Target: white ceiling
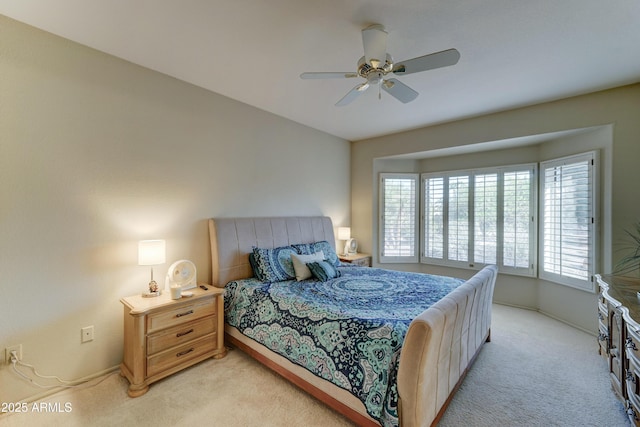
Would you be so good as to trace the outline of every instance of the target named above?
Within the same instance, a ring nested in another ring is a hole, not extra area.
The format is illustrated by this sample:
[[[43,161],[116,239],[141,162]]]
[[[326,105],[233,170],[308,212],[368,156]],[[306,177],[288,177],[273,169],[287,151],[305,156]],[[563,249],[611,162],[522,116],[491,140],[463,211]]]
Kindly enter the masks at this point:
[[[640,81],[640,2],[636,0],[406,0],[400,1],[376,0],[47,0],[0,0],[0,13],[39,28],[348,140],[358,140],[458,119],[553,100]],[[376,90],[369,90],[346,108],[333,105],[360,80],[300,80],[301,71],[356,71],[356,62],[363,54],[361,29],[373,23],[383,24],[388,32],[388,51],[396,61],[455,47],[462,55],[457,65],[398,78],[421,94],[415,101],[404,105],[383,91],[381,101]]]

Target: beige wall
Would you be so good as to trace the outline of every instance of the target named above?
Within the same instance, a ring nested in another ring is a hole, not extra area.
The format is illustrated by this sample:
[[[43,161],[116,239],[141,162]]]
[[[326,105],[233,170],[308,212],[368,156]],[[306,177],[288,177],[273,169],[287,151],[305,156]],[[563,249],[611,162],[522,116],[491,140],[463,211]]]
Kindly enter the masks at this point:
[[[163,280],[170,262],[185,258],[195,261],[200,281],[210,280],[210,256],[206,218],[214,216],[330,215],[336,226],[349,224],[350,186],[350,143],[340,139],[46,33],[0,16],[0,273],[0,362],[6,346],[23,343],[24,361],[35,365],[40,372],[71,379],[89,376],[118,365],[122,358],[122,310],[119,298],[143,291],[149,279],[149,268],[137,266],[137,240],[160,237],[167,240],[167,264],[155,268],[155,275]],[[4,363],[0,368],[0,402],[9,402],[38,395],[42,391],[18,379]],[[90,325],[95,326],[95,341],[80,344],[80,328]]]
[[[494,166],[505,163],[514,164],[536,161],[597,149],[601,158],[601,221],[599,233],[600,256],[599,272],[608,273],[622,255],[618,249],[624,240],[624,229],[630,227],[640,214],[640,169],[637,164],[640,159],[640,83],[615,89],[538,105],[356,142],[352,144],[352,235],[359,239],[361,250],[373,253],[377,262],[378,199],[377,194],[379,172],[408,171],[414,172],[463,169],[475,166]],[[595,331],[597,323],[594,313],[595,295],[555,284],[516,276],[500,275],[496,286],[495,301],[539,310],[588,331]],[[392,157],[409,157],[413,154],[473,145],[473,152],[482,149],[487,145],[498,146],[497,141],[536,136],[543,134],[556,134],[521,147],[409,161],[397,160]],[[413,264],[395,264],[390,267],[440,274],[468,277],[473,271]],[[567,136],[566,131],[579,130]]]

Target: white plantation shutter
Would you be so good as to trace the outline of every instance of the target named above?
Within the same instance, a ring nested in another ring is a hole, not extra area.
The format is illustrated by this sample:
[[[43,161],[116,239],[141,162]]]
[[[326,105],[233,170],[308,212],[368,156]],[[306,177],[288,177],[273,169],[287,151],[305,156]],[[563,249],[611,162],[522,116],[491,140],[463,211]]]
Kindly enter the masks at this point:
[[[595,193],[596,185],[595,168],[596,152],[541,163],[541,243],[540,247],[541,267],[540,277],[560,283],[586,290],[594,290],[593,277],[595,261]]]
[[[380,262],[418,262],[418,223],[417,219],[418,209],[418,174],[390,174],[384,173],[380,175],[381,203],[380,233],[381,239],[380,246],[381,250],[380,257]]]
[[[445,204],[444,191],[444,177],[424,178],[424,209],[425,213],[424,218],[424,242],[425,246],[423,254],[427,257],[441,260],[444,259],[444,222],[445,218],[444,209]]]
[[[469,176],[455,176],[448,179],[448,230],[447,241],[448,259],[454,261],[467,261],[469,257],[469,231],[470,227],[469,220]]]
[[[534,169],[504,172],[503,197],[504,201],[503,220],[503,266],[509,268],[533,269],[535,252],[533,248],[535,237],[533,215],[535,211],[534,194],[535,183]]]
[[[492,173],[490,174],[478,174],[474,176],[474,252],[473,261],[485,264],[497,264],[498,234],[498,173]]]
[[[535,275],[535,237],[536,223],[535,219],[536,193],[535,164],[490,168],[460,172],[430,173],[422,175],[423,191],[422,254],[421,261],[425,263],[479,268],[487,264],[497,264],[502,272],[530,276]]]

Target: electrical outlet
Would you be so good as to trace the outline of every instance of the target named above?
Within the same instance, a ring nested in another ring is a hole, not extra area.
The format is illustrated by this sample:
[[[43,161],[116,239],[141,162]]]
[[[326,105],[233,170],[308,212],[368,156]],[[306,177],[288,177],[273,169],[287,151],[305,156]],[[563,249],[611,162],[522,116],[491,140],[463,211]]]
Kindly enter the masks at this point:
[[[93,325],[89,326],[88,326],[81,329],[81,342],[84,343],[88,342],[93,341],[94,337],[94,326]]]
[[[5,349],[5,360],[7,364],[11,364],[11,353],[12,351],[16,351],[17,356],[18,360],[22,360],[22,344],[17,344],[19,345],[10,346]]]

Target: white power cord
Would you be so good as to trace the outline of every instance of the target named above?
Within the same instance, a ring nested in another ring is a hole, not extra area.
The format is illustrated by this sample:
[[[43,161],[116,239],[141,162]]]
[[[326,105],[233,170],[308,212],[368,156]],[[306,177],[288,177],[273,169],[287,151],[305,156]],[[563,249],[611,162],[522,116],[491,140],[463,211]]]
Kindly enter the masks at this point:
[[[17,353],[12,350],[10,362],[11,361],[14,372],[24,379],[37,387],[46,389],[63,387],[64,388],[78,388],[89,382],[91,380],[79,381],[72,381],[64,380],[56,376],[41,375],[34,366],[20,361],[17,357]],[[32,371],[37,377],[45,379],[54,379],[62,384],[54,385],[43,385],[36,382],[35,380],[19,370],[16,365],[20,365],[31,369]],[[99,384],[115,373],[115,371],[94,384],[89,386],[94,386]]]

